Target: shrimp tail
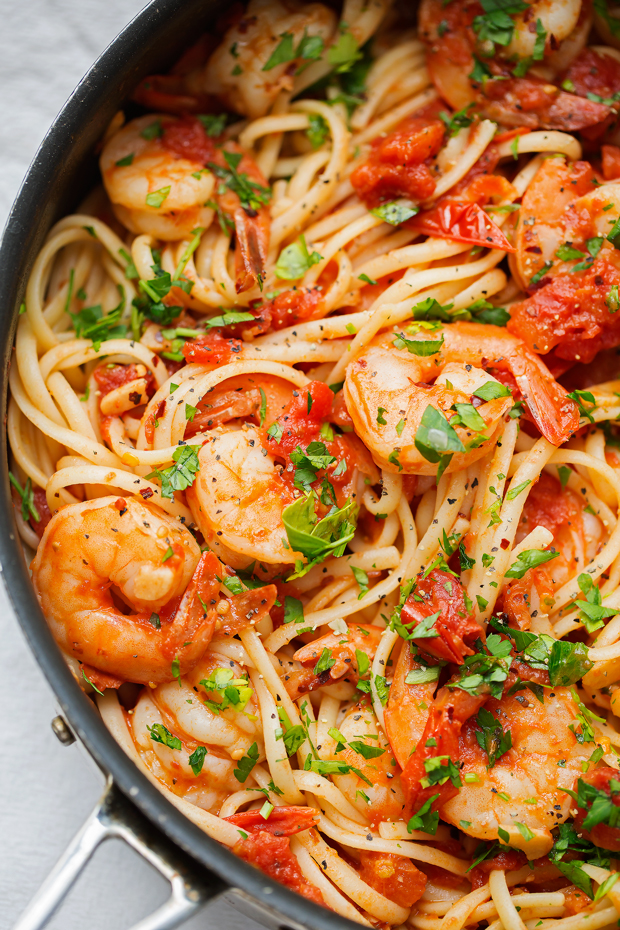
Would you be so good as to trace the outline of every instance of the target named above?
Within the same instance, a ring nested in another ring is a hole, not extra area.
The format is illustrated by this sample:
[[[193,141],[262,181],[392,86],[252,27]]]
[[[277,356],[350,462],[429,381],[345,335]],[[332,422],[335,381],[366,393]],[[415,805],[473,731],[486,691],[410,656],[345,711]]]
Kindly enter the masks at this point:
[[[240,206],[234,210],[234,218],[236,237],[235,266],[235,285],[237,293],[242,293],[250,289],[258,284],[262,289],[262,284],[265,274],[270,235],[270,220],[268,212],[265,208],[250,213]]]
[[[439,691],[431,708],[424,732],[414,751],[410,756],[401,775],[401,782],[410,815],[420,808],[429,799],[433,798],[432,809],[438,809],[458,794],[459,789],[448,777],[443,784],[437,783],[424,786],[423,781],[427,778],[429,769],[427,764],[432,758],[447,757],[454,763],[459,759],[459,737],[463,724],[478,711],[488,698],[488,695],[473,696],[462,690],[444,687]]]
[[[549,373],[543,362],[523,346],[517,346],[511,362],[511,371],[536,423],[542,434],[547,440],[555,445],[560,445],[565,442],[575,433],[579,426],[579,411],[577,405]]]
[[[214,607],[217,602],[219,587],[217,575],[221,568],[219,561],[213,553],[205,552],[201,556],[190,582],[180,602],[173,620],[168,630],[162,650],[172,660],[178,659],[180,675],[187,674],[206,651],[213,635],[218,614]]]
[[[230,636],[257,624],[267,615],[274,605],[277,597],[277,587],[273,584],[238,594],[227,600],[229,611],[221,617],[222,625],[221,629],[225,634]]]

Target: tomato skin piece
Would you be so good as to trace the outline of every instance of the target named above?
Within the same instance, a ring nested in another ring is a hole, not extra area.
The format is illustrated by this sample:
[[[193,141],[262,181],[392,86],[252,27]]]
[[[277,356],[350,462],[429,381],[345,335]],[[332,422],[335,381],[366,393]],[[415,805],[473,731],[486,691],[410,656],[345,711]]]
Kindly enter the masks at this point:
[[[210,365],[219,365],[228,364],[241,350],[242,344],[239,340],[231,338],[226,339],[218,333],[213,333],[185,342],[182,352],[187,362]]]
[[[429,236],[481,245],[487,248],[495,248],[514,253],[516,249],[511,245],[501,230],[487,215],[477,203],[463,203],[452,200],[445,200],[429,210],[425,211],[408,221],[407,226]]]
[[[377,853],[363,850],[360,855],[360,877],[378,892],[402,907],[409,908],[419,900],[424,893],[427,882],[427,876],[421,871],[406,857],[387,853]]]
[[[416,642],[421,651],[433,657],[457,664],[462,665],[465,657],[474,653],[469,644],[484,635],[471,610],[466,609],[463,587],[459,579],[447,572],[435,568],[426,578],[420,577],[413,592],[402,607],[401,620],[407,627],[417,626],[423,619],[440,611],[440,615],[434,623],[434,629],[439,635],[435,637],[421,639]],[[415,599],[421,597],[423,601]]]
[[[275,807],[267,819],[262,817],[259,810],[246,811],[232,815],[224,819],[249,833],[267,832],[275,836],[292,836],[315,825],[317,815],[315,809],[298,806],[288,806],[284,807]]]
[[[583,822],[587,815],[587,811],[581,808],[577,808],[578,812],[574,820],[574,826],[578,833],[598,846],[614,852],[620,852],[620,827],[613,827],[602,823],[595,825],[590,831],[583,829]],[[583,776],[583,780],[600,791],[610,796],[612,802],[615,806],[620,807],[620,794],[612,794],[610,783],[611,779],[618,781],[618,771],[608,766],[603,766]]]
[[[265,830],[250,834],[246,839],[242,839],[233,847],[233,851],[236,855],[258,868],[265,874],[311,901],[326,906],[320,890],[306,879],[301,870],[298,861],[290,849],[290,838],[286,836],[276,836]]]
[[[543,356],[553,350],[556,358],[572,362],[590,363],[600,350],[620,345],[620,312],[611,312],[606,303],[611,287],[620,285],[620,269],[607,257],[601,256],[594,261],[589,269],[582,272],[556,275],[530,297],[511,308],[511,318],[507,325],[508,331],[522,338],[529,348]]]
[[[313,440],[317,439],[323,421],[330,416],[334,395],[330,388],[322,382],[316,381],[311,381],[304,388],[296,389],[289,405],[285,412],[275,421],[282,430],[282,435],[278,443],[272,436],[267,436],[267,450],[277,454],[278,450],[286,456],[300,445],[305,448]]]
[[[408,817],[419,809],[424,803],[436,794],[440,795],[432,802],[432,809],[437,810],[458,794],[459,789],[449,779],[444,785],[431,785],[425,789],[421,785],[421,780],[426,777],[425,761],[438,756],[448,756],[456,763],[460,756],[459,738],[463,724],[479,710],[487,701],[488,695],[472,696],[462,690],[443,687],[437,693],[430,711],[424,732],[401,774],[401,782],[407,803]],[[435,745],[427,746],[428,740],[434,740]]]
[[[377,207],[382,202],[402,196],[421,201],[428,199],[434,192],[436,183],[424,160],[439,152],[446,130],[440,120],[429,120],[412,116],[403,122],[396,130],[376,142],[367,161],[354,170],[351,176],[351,182],[359,197],[370,207]]]

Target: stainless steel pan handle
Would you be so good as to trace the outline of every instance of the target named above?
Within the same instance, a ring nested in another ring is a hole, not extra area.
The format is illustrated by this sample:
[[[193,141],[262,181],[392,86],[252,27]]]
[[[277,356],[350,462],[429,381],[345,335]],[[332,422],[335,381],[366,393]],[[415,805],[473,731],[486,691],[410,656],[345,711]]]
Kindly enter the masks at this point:
[[[166,840],[138,809],[121,793],[110,778],[106,784],[102,797],[82,828],[78,832],[15,926],[13,930],[38,930],[45,926],[65,897],[99,845],[108,838],[122,839],[160,872],[171,884],[171,894],[168,900],[154,912],[134,926],[131,930],[170,930],[189,918],[211,899],[227,890],[227,885],[218,878],[197,865],[189,856]]]

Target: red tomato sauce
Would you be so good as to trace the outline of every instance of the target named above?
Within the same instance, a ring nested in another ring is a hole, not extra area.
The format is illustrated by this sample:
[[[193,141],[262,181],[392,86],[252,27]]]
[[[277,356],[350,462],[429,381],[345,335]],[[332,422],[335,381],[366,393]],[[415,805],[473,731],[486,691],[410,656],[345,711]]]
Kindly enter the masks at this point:
[[[204,336],[200,336],[193,340],[186,341],[182,349],[186,362],[210,365],[223,365],[232,361],[235,355],[241,352],[242,344],[240,340],[232,338],[226,338],[218,333],[213,333]]]

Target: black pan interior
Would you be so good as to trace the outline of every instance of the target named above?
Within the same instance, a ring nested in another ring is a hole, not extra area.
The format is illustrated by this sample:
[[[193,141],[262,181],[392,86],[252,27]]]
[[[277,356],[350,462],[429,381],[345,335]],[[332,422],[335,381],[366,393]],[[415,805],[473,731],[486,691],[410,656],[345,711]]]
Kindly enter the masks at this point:
[[[164,71],[228,7],[216,0],[152,0],[107,49],[73,93],[46,136],[30,168],[9,217],[0,248],[0,348],[2,363],[0,382],[0,407],[6,412],[9,369],[17,317],[31,267],[50,227],[60,218],[73,210],[97,178],[94,150],[107,124],[143,76]],[[175,809],[131,762],[106,729],[93,704],[73,679],[50,633],[35,596],[13,518],[8,472],[6,433],[0,430],[0,511],[6,515],[0,526],[0,564],[9,599],[31,648],[56,695],[63,714],[104,773],[110,774],[125,796],[129,797],[174,843],[226,883],[242,889],[260,903],[313,930],[351,930],[358,925],[304,899],[260,873],[215,842]],[[288,928],[277,920],[269,922],[283,930]],[[214,878],[214,884],[219,889],[222,883]]]

